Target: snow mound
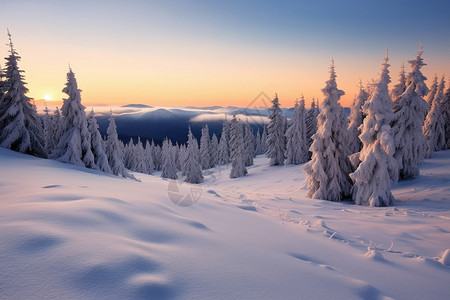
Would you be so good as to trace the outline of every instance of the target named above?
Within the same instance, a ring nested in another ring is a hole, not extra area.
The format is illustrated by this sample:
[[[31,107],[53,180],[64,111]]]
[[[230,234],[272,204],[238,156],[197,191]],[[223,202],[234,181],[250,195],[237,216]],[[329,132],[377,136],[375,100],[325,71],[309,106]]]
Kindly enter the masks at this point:
[[[450,266],[450,249],[446,249],[443,254],[441,260],[440,260],[443,265]]]
[[[379,261],[385,261],[384,257],[382,256],[381,252],[376,249],[374,249],[370,247],[368,247],[368,250],[365,255],[366,256],[372,259]]]

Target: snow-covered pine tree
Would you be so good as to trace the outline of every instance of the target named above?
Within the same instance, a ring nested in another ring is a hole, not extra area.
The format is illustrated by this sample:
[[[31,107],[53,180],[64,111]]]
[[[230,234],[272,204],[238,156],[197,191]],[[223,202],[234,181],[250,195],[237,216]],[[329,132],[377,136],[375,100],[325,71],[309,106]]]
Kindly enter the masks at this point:
[[[405,91],[406,89],[406,76],[404,62],[402,62],[399,81],[393,88],[390,94],[391,99],[393,102],[394,103],[398,102],[398,100]]]
[[[174,159],[175,169],[176,172],[180,171],[180,169],[179,164],[180,166],[179,158],[179,154],[180,148],[177,141],[174,146],[173,144],[172,144],[170,140],[169,140],[171,147],[171,151]]]
[[[286,138],[287,142],[286,151],[286,164],[300,164],[305,163],[308,159],[308,148],[306,136],[306,116],[305,101],[303,95],[300,102],[296,102],[294,112],[293,121],[291,125],[286,132]]]
[[[441,109],[444,121],[445,134],[446,142],[446,149],[450,149],[450,86],[446,91],[445,95],[444,96],[443,101],[441,104]]]
[[[55,137],[54,132],[55,134],[55,130],[53,120],[53,116],[49,114],[49,110],[46,104],[44,111],[43,121],[44,129],[44,142],[45,150],[48,156],[48,157],[52,157],[51,154],[56,144]]]
[[[180,165],[181,175],[184,176],[186,175],[186,170],[187,152],[187,148],[185,144],[182,144],[180,147],[179,155]]]
[[[201,132],[200,145],[200,158],[201,166],[203,170],[209,169],[213,166],[211,165],[210,146],[210,141],[209,130],[208,125],[205,124],[202,128]]]
[[[244,126],[244,145],[243,149],[244,153],[244,164],[246,167],[250,166],[254,164],[253,159],[255,155],[255,151],[254,136],[253,132],[248,122],[249,121],[247,121]]]
[[[259,128],[258,128],[255,138],[255,158],[258,155],[262,154],[261,151],[262,151],[261,144],[261,136]]]
[[[433,81],[429,89],[429,93],[427,95],[426,99],[425,99],[429,105],[430,110],[431,108],[432,102],[434,101],[438,88],[439,83],[438,82],[438,77],[436,73],[433,79]]]
[[[213,167],[217,165],[218,163],[218,154],[219,142],[217,137],[215,133],[213,133],[213,135],[211,139],[210,147],[210,151],[211,165]]]
[[[388,85],[390,82],[388,58],[387,51],[382,66],[381,74],[378,83],[374,84],[373,92],[362,108],[365,115],[359,138],[361,139],[363,146],[359,154],[361,162],[355,172],[349,175],[354,182],[352,191],[353,193],[353,199],[357,205],[384,206],[392,205],[394,200],[390,187],[390,168],[395,168],[396,161],[393,156],[395,149],[394,141],[391,132],[390,123],[394,116],[391,109],[391,100],[389,94]]]
[[[111,172],[115,175],[123,177],[134,178],[134,176],[130,174],[124,165],[122,145],[118,138],[117,129],[115,121],[112,112],[109,119],[109,125],[107,129],[106,152]]]
[[[406,90],[401,96],[394,100],[393,109],[395,116],[391,125],[393,133],[396,150],[394,156],[398,162],[399,172],[399,176],[392,178],[393,180],[413,178],[419,175],[419,166],[424,157],[424,137],[422,128],[428,108],[428,104],[423,98],[429,91],[425,83],[426,78],[420,70],[422,66],[427,65],[423,62],[422,55],[422,47],[421,44],[419,50],[415,59],[409,61],[413,70],[408,74],[406,82]]]
[[[446,142],[445,137],[445,126],[444,119],[442,114],[441,105],[444,99],[445,77],[443,76],[437,88],[434,99],[431,102],[431,108],[426,117],[425,122],[423,126],[423,131],[425,138],[425,158],[431,158],[434,151],[439,151],[445,149]]]
[[[362,143],[359,138],[361,131],[360,127],[363,123],[363,120],[365,116],[362,110],[362,107],[369,97],[369,95],[363,86],[360,80],[360,89],[358,95],[354,100],[349,118],[348,132],[349,140],[349,148],[350,154],[359,152],[362,148]]]
[[[253,158],[256,158],[257,154],[256,152],[257,148],[257,139],[256,141],[257,136],[254,134],[254,130],[252,128],[251,131],[251,136],[250,136],[252,140],[252,144],[253,148],[251,150],[253,154]],[[253,163],[252,164],[253,166]]]
[[[59,108],[57,106],[54,111],[52,116],[52,120],[54,131],[54,140],[55,148],[57,144],[58,144],[62,134],[62,127],[63,129],[61,113]]]
[[[139,136],[138,139],[138,141],[136,145],[135,146],[135,156],[136,162],[135,167],[136,165],[136,171],[142,173],[146,173],[147,171],[147,165],[145,159],[145,151],[141,140]]]
[[[132,138],[130,138],[129,142],[125,145],[124,150],[124,166],[128,169],[132,171],[136,171],[136,160],[135,147],[134,142]]]
[[[164,178],[173,179],[177,179],[177,169],[175,161],[175,153],[172,144],[170,140],[166,138],[163,142],[162,149],[162,170],[161,177]]]
[[[87,123],[91,138],[91,150],[94,156],[94,162],[96,167],[101,171],[107,173],[111,173],[111,169],[110,169],[102,137],[98,129],[99,127],[96,120],[93,108],[87,118]]]
[[[5,74],[3,69],[0,64],[0,112],[1,112],[3,105],[3,97],[7,90],[5,78]],[[2,124],[0,121],[0,134],[3,127],[2,128]]]
[[[276,94],[275,97],[272,101],[273,104],[270,110],[269,123],[267,127],[267,143],[268,149],[266,154],[270,159],[270,166],[280,165],[284,165],[285,145],[285,120],[281,113],[279,101]]]
[[[63,162],[90,168],[96,168],[94,160],[94,156],[91,150],[91,137],[88,129],[85,111],[85,107],[81,103],[80,91],[78,88],[76,79],[72,69],[68,69],[66,86],[63,90],[69,97],[65,99],[61,109],[63,117],[62,132],[61,138],[53,153],[56,160]]]
[[[245,176],[248,172],[245,166],[244,157],[244,151],[243,144],[244,146],[243,136],[243,132],[242,127],[240,123],[237,119],[235,115],[234,115],[230,125],[230,155],[232,167],[230,174],[230,178],[235,178]]]
[[[313,142],[312,137],[316,132],[317,130],[317,117],[319,114],[319,110],[313,97],[311,107],[308,111],[306,117],[306,131],[307,145],[308,151],[311,146],[312,142]],[[308,157],[309,159],[311,156],[311,152],[309,152]]]
[[[343,123],[342,121],[344,112],[339,102],[340,98],[345,93],[337,88],[334,60],[332,60],[330,71],[330,79],[326,82],[326,86],[322,91],[325,96],[321,106],[322,110],[317,118],[318,122],[318,127],[317,131],[313,136],[313,142],[310,148],[312,152],[312,160],[305,164],[303,168],[307,176],[308,188],[309,189],[308,196],[315,199],[323,199],[331,201],[339,201],[350,195],[352,184],[349,174],[351,171],[351,165],[348,156],[348,152],[346,136],[346,128],[342,127]]]
[[[261,135],[261,140],[262,152],[263,150],[262,154],[266,154],[268,150],[267,139],[267,126],[264,126],[263,129],[263,131]]]
[[[184,164],[186,179],[185,177],[185,182],[191,183],[198,184],[203,182],[203,178],[200,161],[199,154],[200,156],[198,144],[189,127],[188,136],[187,149],[185,159],[185,164]]]
[[[153,157],[153,162],[154,170],[159,171],[158,167],[159,163],[158,153],[157,146],[152,138],[151,144],[151,148],[150,148],[152,159]]]
[[[162,163],[162,153],[161,148],[158,144],[157,146],[153,140],[152,140],[151,146],[152,144],[152,155],[154,163],[155,170],[160,171],[161,171]]]
[[[230,163],[229,142],[228,138],[229,134],[229,123],[226,121],[224,121],[218,149],[218,165],[222,165]]]
[[[146,167],[146,169],[145,173],[148,174],[153,174],[154,170],[153,158],[152,157],[151,145],[149,141],[147,139],[146,142],[144,153],[144,159]]]
[[[284,151],[283,155],[285,159],[286,148],[286,146],[287,140],[286,142],[285,134],[287,130],[291,124],[290,120],[287,119],[289,118],[282,117],[283,123],[283,131],[284,145],[284,149],[285,153]],[[283,159],[283,162],[284,164],[284,160]]]
[[[2,97],[7,90],[6,85],[6,81],[4,80],[5,76],[5,74],[0,64],[0,104],[2,100]]]
[[[36,111],[36,107],[30,102],[30,98],[25,95],[29,91],[25,86],[24,78],[22,74],[23,71],[19,69],[18,62],[21,58],[14,48],[9,30],[8,32],[10,53],[6,60],[6,79],[2,84],[2,90],[7,92],[0,98],[0,146],[16,151],[42,157],[47,157],[44,144],[42,125],[40,120]]]
[[[174,147],[175,158],[175,162],[177,170],[177,171],[181,170],[181,165],[180,154],[180,150],[181,148],[177,141]]]

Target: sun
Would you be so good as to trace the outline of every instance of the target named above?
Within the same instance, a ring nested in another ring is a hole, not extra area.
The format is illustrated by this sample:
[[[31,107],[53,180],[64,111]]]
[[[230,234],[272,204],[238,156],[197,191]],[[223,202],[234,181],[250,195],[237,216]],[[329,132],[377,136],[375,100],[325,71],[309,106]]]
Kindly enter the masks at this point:
[[[43,98],[44,100],[49,101],[51,100],[51,96],[48,94],[46,94]]]

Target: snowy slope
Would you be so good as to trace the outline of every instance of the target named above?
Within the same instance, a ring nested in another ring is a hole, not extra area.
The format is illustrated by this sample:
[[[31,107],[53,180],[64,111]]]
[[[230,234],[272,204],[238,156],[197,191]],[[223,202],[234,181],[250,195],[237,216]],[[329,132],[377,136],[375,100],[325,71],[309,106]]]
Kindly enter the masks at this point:
[[[450,151],[438,153],[424,164],[421,178],[397,184],[393,195],[398,198],[397,206],[388,208],[371,208],[306,199],[302,187],[304,176],[298,166],[268,167],[266,158],[257,158],[247,177],[230,180],[227,168],[216,168],[207,175],[205,184],[192,190],[199,198],[195,205],[187,207],[177,206],[171,201],[177,194],[173,183],[153,176],[137,174],[141,182],[107,176],[98,172],[0,149],[0,299],[50,299],[83,298],[90,299],[169,298],[224,299],[236,298],[267,299],[380,299],[386,297],[401,299],[447,299],[450,294],[450,268],[437,261],[445,249],[450,247]],[[183,183],[180,187],[180,197],[192,188]],[[366,256],[369,245],[373,250]]]

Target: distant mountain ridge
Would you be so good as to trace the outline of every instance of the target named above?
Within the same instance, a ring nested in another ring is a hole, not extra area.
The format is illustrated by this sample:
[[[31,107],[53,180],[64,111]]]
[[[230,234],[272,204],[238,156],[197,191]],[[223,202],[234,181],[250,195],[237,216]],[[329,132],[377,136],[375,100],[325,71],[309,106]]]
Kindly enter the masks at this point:
[[[127,107],[142,108],[153,108],[153,107],[148,105],[142,104],[126,104],[128,105],[124,105],[120,107]]]
[[[262,132],[264,125],[268,123],[269,108],[255,107],[248,108],[231,106],[223,107],[219,106],[199,107],[190,106],[184,107],[157,107],[136,103],[132,103],[112,109],[116,121],[119,137],[122,141],[127,142],[132,138],[136,141],[138,136],[143,140],[154,140],[156,144],[161,144],[166,137],[170,138],[172,142],[182,144],[187,142],[187,133],[190,126],[195,138],[200,139],[202,126],[207,123],[211,135],[215,133],[219,139],[224,119],[231,120],[233,115],[238,115],[243,123],[248,121],[255,132],[258,130]],[[101,134],[105,135],[109,120],[109,108],[102,107],[94,108],[97,113],[97,119]],[[289,119],[293,117],[294,108],[282,108],[283,115]],[[350,112],[350,108],[344,108],[348,115]]]

